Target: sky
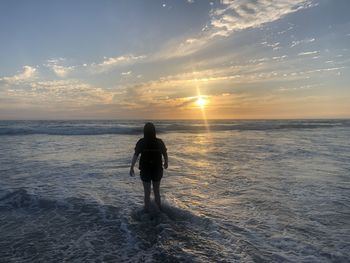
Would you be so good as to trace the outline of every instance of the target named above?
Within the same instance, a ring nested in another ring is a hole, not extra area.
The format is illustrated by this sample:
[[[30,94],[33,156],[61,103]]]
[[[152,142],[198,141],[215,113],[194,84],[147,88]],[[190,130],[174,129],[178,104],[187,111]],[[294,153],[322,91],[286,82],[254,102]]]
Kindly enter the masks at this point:
[[[119,0],[59,0],[48,1],[44,0],[1,0],[0,8],[0,119],[240,119],[350,118],[350,0],[223,0],[219,1],[193,0]]]

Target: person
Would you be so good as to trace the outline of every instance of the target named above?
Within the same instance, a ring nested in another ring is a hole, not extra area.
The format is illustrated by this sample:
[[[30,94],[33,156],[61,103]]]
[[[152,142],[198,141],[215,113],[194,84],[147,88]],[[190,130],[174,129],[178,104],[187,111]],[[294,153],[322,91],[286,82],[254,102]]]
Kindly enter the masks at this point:
[[[153,185],[153,190],[156,204],[159,210],[161,210],[160,184],[163,174],[163,166],[166,170],[168,167],[168,158],[167,151],[166,147],[164,143],[161,139],[156,137],[156,131],[155,126],[149,122],[144,125],[144,137],[142,138],[136,143],[135,150],[131,163],[130,172],[130,176],[135,176],[134,167],[138,158],[139,154],[141,154],[140,160],[139,162],[140,176],[143,183],[144,191],[144,208],[145,212],[149,212],[150,204],[151,181]],[[162,155],[164,159],[164,165],[162,159]]]

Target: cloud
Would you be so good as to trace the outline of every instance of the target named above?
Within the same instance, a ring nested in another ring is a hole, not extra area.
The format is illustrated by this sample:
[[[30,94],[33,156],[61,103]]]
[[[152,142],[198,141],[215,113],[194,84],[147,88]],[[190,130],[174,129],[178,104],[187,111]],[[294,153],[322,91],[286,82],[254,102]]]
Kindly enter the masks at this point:
[[[98,87],[82,82],[78,80],[70,79],[72,80],[62,80],[42,81],[31,83],[31,91],[45,99],[44,101],[48,102],[52,104],[62,103],[76,106],[87,105],[97,103],[106,103],[111,100],[111,96],[110,92]]]
[[[276,56],[272,57],[272,60],[282,60],[288,57],[287,55],[283,55],[281,56]]]
[[[147,57],[144,55],[136,56],[132,54],[128,54],[130,55],[125,55],[114,57],[104,57],[103,61],[99,63],[93,63],[87,66],[95,73],[99,73],[107,71],[117,66],[130,64],[144,60]]]
[[[298,53],[298,56],[301,56],[314,55],[319,53],[319,51],[307,51],[309,52],[304,52]]]
[[[11,84],[19,83],[30,80],[34,78],[37,72],[37,69],[33,67],[26,65],[27,66],[23,66],[23,71],[20,73],[13,76],[0,78],[1,81],[4,81]]]
[[[260,43],[263,45],[263,46],[273,48],[271,49],[276,50],[280,49],[280,42],[270,43],[269,43],[265,41],[265,42]]]
[[[119,94],[114,98],[114,102],[122,108],[130,110],[146,111],[150,109],[160,109],[165,110],[172,115],[174,110],[189,108],[192,108],[198,92],[197,87],[206,88],[202,95],[208,97],[208,98],[218,94],[226,93],[230,92],[225,88],[218,88],[218,85],[225,84],[234,84],[234,82],[241,83],[239,82],[252,81],[247,78],[235,73],[240,70],[250,72],[255,65],[248,65],[240,67],[219,69],[214,69],[183,73],[161,77],[157,80],[149,81],[134,85],[119,88]],[[255,73],[253,77],[258,78]]]
[[[122,55],[124,56],[114,57],[108,57],[110,58],[105,57],[103,62],[100,63],[99,66],[108,66],[122,64],[128,63],[132,61],[144,59],[147,56],[141,55],[142,56],[126,55]]]
[[[64,58],[59,58],[49,59],[46,64],[42,65],[53,71],[58,77],[63,78],[67,77],[74,72],[80,72],[96,74],[105,72],[111,70],[116,67],[124,65],[129,65],[143,60],[147,57],[144,55],[137,56],[130,54],[125,55],[114,57],[106,57],[100,62],[94,62],[89,64],[85,63],[76,65],[67,65],[67,60]]]
[[[233,1],[223,0],[220,7],[211,11],[209,15],[210,19],[209,23],[205,26],[200,34],[183,39],[178,42],[170,44],[170,47],[164,52],[161,55],[166,58],[179,57],[190,55],[210,45],[215,39],[223,37],[227,37],[238,31],[250,28],[257,28],[267,23],[273,22],[282,18],[287,15],[303,9],[315,6],[312,0],[237,0]],[[279,43],[274,43],[272,47],[276,50],[278,48]]]
[[[280,87],[278,90],[278,91],[283,92],[298,91],[312,89],[312,88],[321,86],[321,84],[317,84],[313,85],[307,84],[309,85],[303,85],[295,87]]]
[[[293,41],[290,47],[292,47],[302,44],[310,43],[315,41],[315,38],[310,38],[306,39],[297,41]]]
[[[185,69],[177,74],[164,76],[156,80],[146,82],[126,88],[126,92],[116,98],[116,101],[121,102],[126,107],[141,109],[150,107],[150,105],[154,108],[161,107],[178,108],[184,107],[191,104],[189,98],[196,96],[198,86],[201,90],[201,94],[209,96],[218,96],[218,94],[226,94],[234,92],[236,88],[242,90],[246,88],[249,92],[259,94],[259,87],[266,87],[267,90],[278,85],[285,85],[283,91],[287,91],[287,89],[296,89],[290,84],[298,80],[301,84],[298,90],[309,89],[308,82],[311,78],[323,76],[326,77],[325,73],[330,74],[334,74],[341,71],[345,67],[339,67],[319,68],[311,70],[307,63],[299,68],[290,68],[288,63],[300,61],[301,58],[296,55],[290,56],[281,54],[280,56],[275,56],[253,59],[229,66],[228,65],[222,66],[222,62],[209,69],[209,65],[204,65],[204,67],[195,71],[189,71]],[[309,59],[307,57],[302,59]],[[132,97],[132,104],[130,102]]]
[[[122,72],[121,75],[126,76],[128,76],[132,74],[132,71],[128,71],[126,72]]]
[[[18,105],[26,105],[32,107],[38,107],[36,106],[51,108],[62,109],[62,107],[69,108],[71,109],[94,104],[109,104],[112,100],[112,92],[83,82],[79,80],[70,79],[68,80],[64,80],[34,81],[22,83],[18,83],[2,91],[1,98],[8,100],[16,100]]]
[[[214,30],[223,30],[229,33],[240,30],[251,28],[259,27],[264,24],[278,20],[286,15],[311,6],[311,0],[283,0],[285,1],[277,0],[239,0],[231,1],[223,0],[223,7],[212,12],[211,17],[211,24]],[[215,32],[211,33],[215,35]]]
[[[62,78],[65,77],[77,67],[75,66],[65,66],[61,64],[67,60],[63,58],[59,58],[57,59],[52,59],[48,60],[48,63],[43,66],[45,66],[51,69],[57,76]]]

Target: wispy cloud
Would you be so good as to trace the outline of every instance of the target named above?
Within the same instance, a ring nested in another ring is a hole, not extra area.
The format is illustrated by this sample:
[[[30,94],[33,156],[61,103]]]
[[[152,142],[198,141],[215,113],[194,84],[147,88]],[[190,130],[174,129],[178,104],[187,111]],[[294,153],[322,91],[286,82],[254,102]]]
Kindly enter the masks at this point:
[[[105,90],[77,80],[51,80],[49,81],[33,81],[25,84],[17,85],[13,85],[3,93],[4,98],[6,99],[16,100],[22,104],[27,105],[40,105],[48,107],[79,107],[94,104],[100,104],[109,103],[112,98],[111,92]]]
[[[122,72],[121,75],[126,76],[128,76],[132,74],[132,71],[128,71],[126,72]]]
[[[313,89],[313,88],[321,86],[320,84],[314,85],[310,85],[311,84],[307,85],[303,85],[295,87],[280,87],[278,90],[278,91],[283,92],[297,91]]]
[[[124,56],[114,57],[105,57],[103,61],[104,62],[99,63],[98,66],[110,66],[122,64],[137,60],[144,59],[145,57],[144,55],[140,56],[128,55],[122,55]]]
[[[311,6],[312,1],[308,0],[286,0],[282,1],[278,0],[252,0],[248,1],[244,0],[239,0],[233,1],[223,0],[223,8],[215,10],[212,14],[212,19],[211,23],[217,30],[224,30],[229,33],[239,30],[250,28],[259,27],[264,24],[270,22],[277,20],[286,15]]]
[[[176,46],[172,45],[166,52],[162,52],[163,56],[167,56],[168,58],[185,56],[196,52],[204,48],[219,37],[227,37],[234,33],[234,32],[250,28],[257,28],[263,25],[277,20],[287,15],[309,7],[315,6],[312,0],[286,0],[282,1],[278,0],[234,0],[236,1],[223,0],[221,3],[221,7],[211,11],[209,23],[204,27],[201,33],[195,36],[187,38],[179,43],[175,43]],[[279,43],[274,43],[273,49],[278,49]]]
[[[147,56],[145,55],[136,56],[131,54],[119,56],[113,57],[104,57],[102,61],[100,62],[85,63],[81,64],[69,65],[67,59],[63,58],[59,58],[49,59],[46,63],[42,65],[47,68],[48,68],[55,73],[55,75],[61,78],[65,78],[78,72],[84,72],[90,74],[97,74],[109,71],[114,69],[119,66],[132,65],[141,61],[144,61]]]
[[[315,41],[315,38],[309,38],[305,39],[296,41],[293,41],[290,47],[294,47],[301,44],[311,43]]]
[[[319,51],[306,51],[308,52],[304,52],[298,53],[298,56],[303,56],[314,55],[319,53]]]
[[[265,41],[261,43],[263,46],[273,48],[271,49],[276,50],[280,48],[280,46],[279,48],[280,42],[270,43],[269,43]]]
[[[104,57],[103,61],[99,63],[93,63],[86,66],[95,73],[99,73],[107,71],[117,66],[122,65],[126,65],[141,61],[145,59],[147,55],[142,55],[136,56],[132,54],[127,54],[129,55],[125,55],[114,57]]]

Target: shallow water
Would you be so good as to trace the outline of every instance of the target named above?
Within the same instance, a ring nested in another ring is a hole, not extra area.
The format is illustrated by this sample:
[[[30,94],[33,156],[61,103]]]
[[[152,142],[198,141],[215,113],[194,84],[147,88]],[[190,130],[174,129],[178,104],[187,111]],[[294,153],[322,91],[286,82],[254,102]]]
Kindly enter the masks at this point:
[[[209,130],[201,121],[158,122],[159,135],[167,144],[169,156],[169,169],[165,172],[161,188],[164,208],[161,213],[146,214],[142,212],[142,187],[139,178],[130,178],[127,172],[135,144],[141,134],[143,122],[90,121],[68,122],[0,122],[0,259],[4,262],[246,262],[348,262],[350,257],[350,121],[333,120],[309,121],[214,121],[209,123]]]

